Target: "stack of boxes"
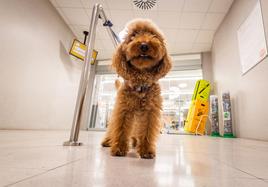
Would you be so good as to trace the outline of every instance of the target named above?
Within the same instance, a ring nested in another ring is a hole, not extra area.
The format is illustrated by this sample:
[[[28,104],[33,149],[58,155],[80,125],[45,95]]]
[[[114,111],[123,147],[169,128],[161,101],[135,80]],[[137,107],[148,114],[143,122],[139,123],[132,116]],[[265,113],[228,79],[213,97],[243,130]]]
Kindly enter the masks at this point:
[[[187,132],[201,134],[203,135],[205,132],[205,125],[207,120],[209,108],[209,102],[208,102],[210,91],[210,85],[209,81],[203,80],[198,80],[195,86],[194,92],[189,110],[185,124],[184,130]]]

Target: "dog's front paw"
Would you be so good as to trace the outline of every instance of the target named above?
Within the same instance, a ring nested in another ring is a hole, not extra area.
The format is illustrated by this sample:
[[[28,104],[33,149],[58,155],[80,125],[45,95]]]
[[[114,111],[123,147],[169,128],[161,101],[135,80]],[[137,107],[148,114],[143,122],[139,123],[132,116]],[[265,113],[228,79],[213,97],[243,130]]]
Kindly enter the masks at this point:
[[[153,159],[155,156],[155,147],[151,145],[145,144],[146,145],[142,144],[138,147],[138,150],[137,150],[141,158],[148,159]]]
[[[156,154],[155,153],[155,149],[152,147],[145,146],[141,146],[138,148],[138,152],[141,158],[146,159],[152,159],[154,158]]]
[[[144,152],[146,153],[142,153],[140,154],[141,158],[146,159],[153,159],[155,157],[155,153],[149,152]]]
[[[109,138],[105,138],[102,142],[101,145],[104,147],[110,147],[111,146],[110,143],[110,139]]]
[[[114,156],[126,156],[126,155],[128,151],[128,150],[126,146],[122,146],[120,147],[111,147],[111,155]]]

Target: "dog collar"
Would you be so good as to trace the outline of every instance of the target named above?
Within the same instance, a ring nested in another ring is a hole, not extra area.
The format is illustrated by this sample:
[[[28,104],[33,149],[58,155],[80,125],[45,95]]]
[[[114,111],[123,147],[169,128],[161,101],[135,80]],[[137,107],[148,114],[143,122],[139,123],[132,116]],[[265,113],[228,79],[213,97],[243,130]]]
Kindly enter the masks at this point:
[[[147,92],[150,88],[150,86],[146,84],[140,84],[142,85],[138,85],[134,87],[134,89],[135,91],[140,93]]]
[[[137,85],[135,85],[135,86],[130,83],[129,81],[125,81],[125,83],[129,86],[127,87],[131,88],[131,90],[136,92],[141,93],[147,92],[150,88],[151,86],[150,85],[145,83]]]

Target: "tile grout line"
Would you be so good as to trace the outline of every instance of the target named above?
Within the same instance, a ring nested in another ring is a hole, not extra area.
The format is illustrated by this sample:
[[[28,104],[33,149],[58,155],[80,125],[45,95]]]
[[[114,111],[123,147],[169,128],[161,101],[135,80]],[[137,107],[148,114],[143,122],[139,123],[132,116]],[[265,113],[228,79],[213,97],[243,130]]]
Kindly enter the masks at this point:
[[[216,160],[223,164],[236,170],[246,174],[255,178],[259,180],[265,181],[265,179],[258,177],[252,174],[242,170],[236,167],[234,167],[229,164],[225,162],[221,161],[220,160],[215,158],[215,160]]]
[[[264,181],[266,180],[263,178],[258,177],[252,174],[242,170],[238,168],[234,167],[234,169],[235,169],[249,175],[256,178],[256,179]]]
[[[25,181],[29,179],[31,179],[35,177],[40,176],[56,169],[66,166],[79,161],[87,157],[82,157],[84,158],[77,159],[73,161],[68,162],[64,164],[58,166],[47,170],[43,172],[30,176],[15,182],[5,185],[3,186],[6,187],[11,186],[18,183]]]
[[[241,172],[253,177],[254,179],[255,177],[255,181],[257,179],[262,181],[268,183],[268,180],[263,178],[258,177],[252,174],[242,170],[236,167],[231,166],[231,165],[216,158],[211,158],[214,159],[216,161],[220,162],[218,163],[222,163],[222,164],[234,169]]]
[[[217,162],[229,167],[241,172],[253,177],[256,179],[261,180],[267,182],[268,184],[268,181],[265,181],[267,179],[260,178],[250,173],[247,173],[247,172],[235,167],[233,167],[225,162],[222,161],[216,158],[211,158],[215,161],[217,161]],[[242,178],[249,178],[247,177],[239,177]],[[214,155],[212,154],[206,154],[209,155]],[[196,152],[192,152],[190,153],[194,153]]]
[[[242,170],[236,167],[232,167],[235,169],[246,174],[256,178],[257,179],[263,180],[261,179],[263,178],[260,178],[252,174]]]

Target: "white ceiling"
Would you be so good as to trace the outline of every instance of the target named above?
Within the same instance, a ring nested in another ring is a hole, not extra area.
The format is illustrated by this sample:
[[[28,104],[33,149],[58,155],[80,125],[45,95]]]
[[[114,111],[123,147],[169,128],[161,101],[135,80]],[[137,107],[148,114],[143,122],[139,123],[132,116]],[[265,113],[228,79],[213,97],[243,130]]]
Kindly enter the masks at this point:
[[[136,8],[132,0],[50,0],[51,2],[79,40],[83,41],[83,31],[88,30],[92,9],[95,3],[101,3],[107,16],[112,22],[114,24],[113,29],[117,34],[123,29],[125,24],[134,18],[148,18],[152,20],[156,23],[166,36],[168,48],[170,54],[180,54],[210,51],[215,32],[232,4],[233,0],[157,0],[156,6],[149,10],[141,10]],[[95,49],[99,51],[98,59],[110,59],[115,48],[114,47],[105,28],[100,24],[98,24],[96,39]]]

